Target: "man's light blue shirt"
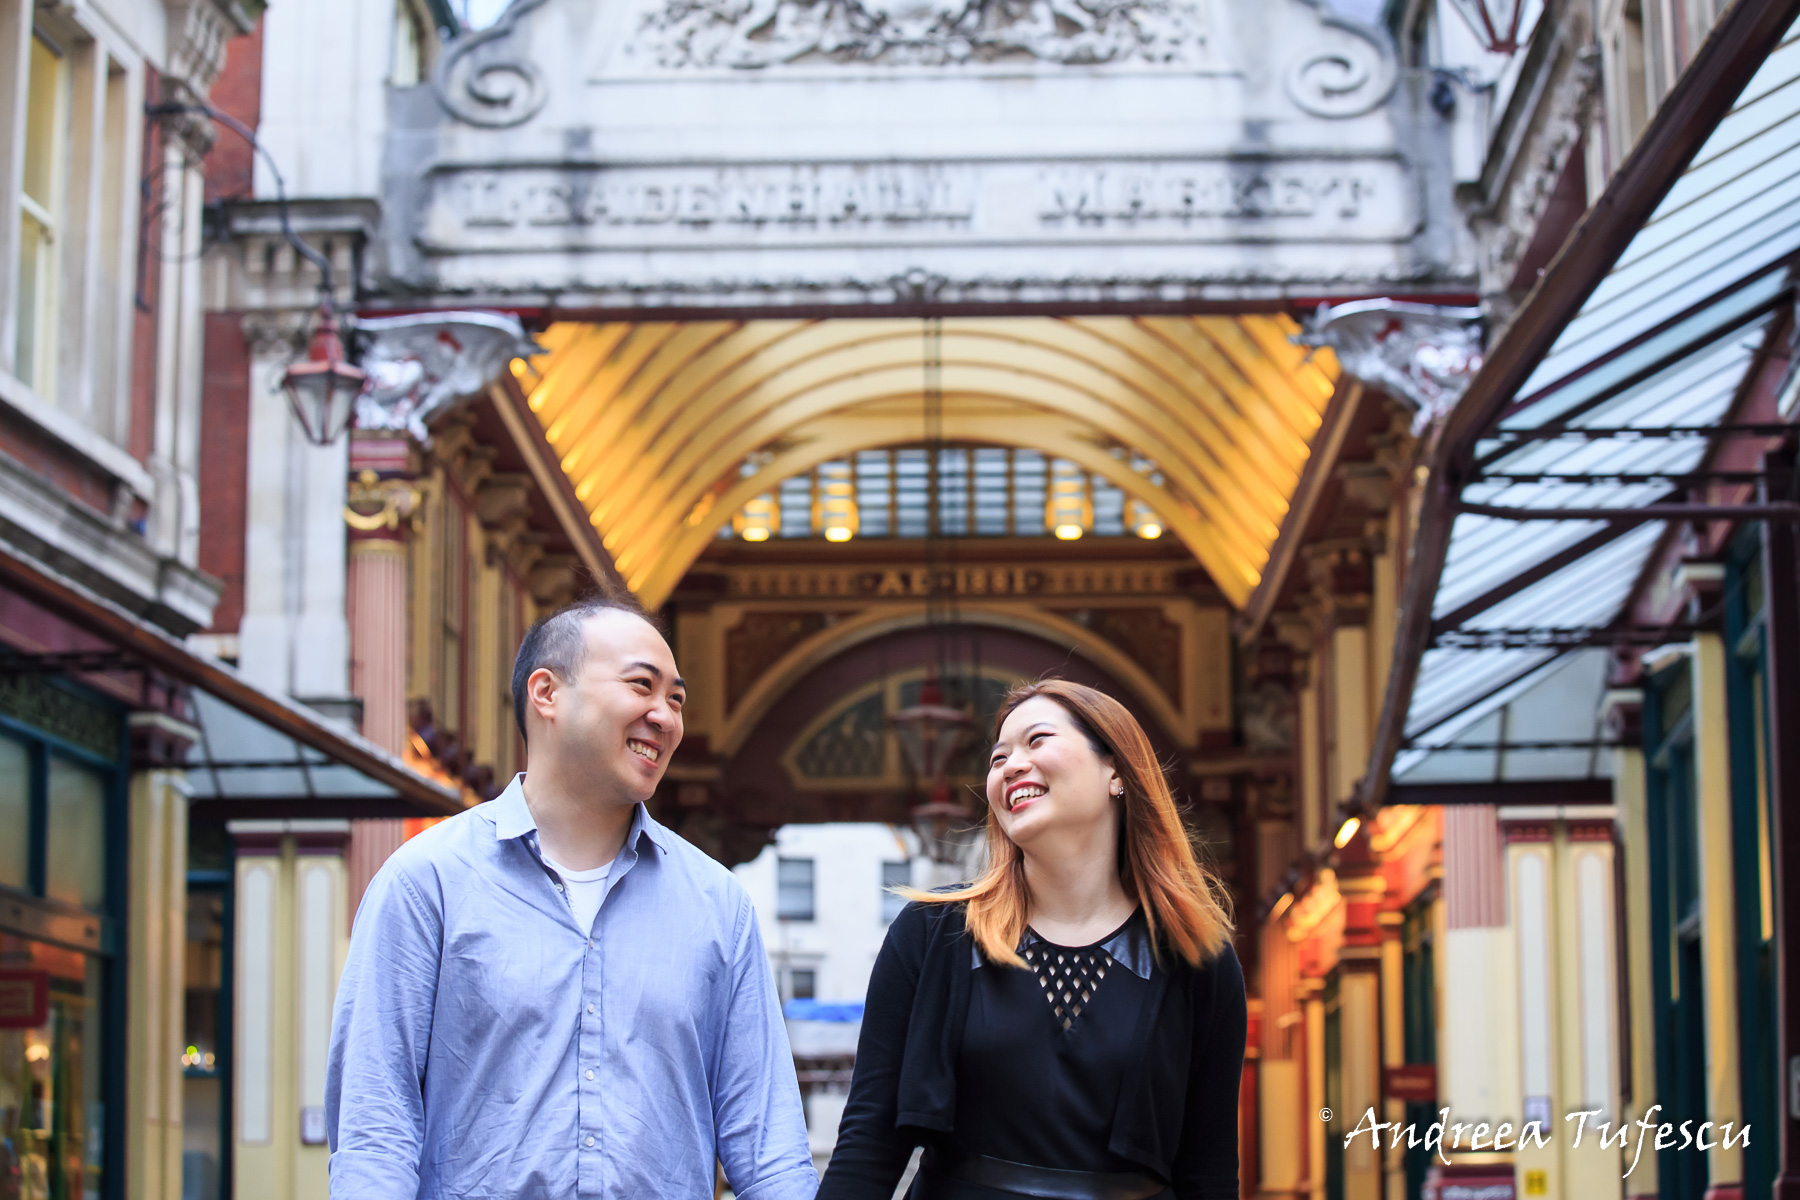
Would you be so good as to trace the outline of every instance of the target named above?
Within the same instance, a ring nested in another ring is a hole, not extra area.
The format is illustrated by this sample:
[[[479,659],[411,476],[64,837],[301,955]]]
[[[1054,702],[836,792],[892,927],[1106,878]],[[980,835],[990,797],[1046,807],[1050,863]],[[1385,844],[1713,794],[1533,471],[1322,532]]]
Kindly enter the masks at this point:
[[[791,1054],[752,903],[732,873],[637,809],[623,849],[609,871],[593,930],[580,930],[556,876],[544,865],[519,775],[499,797],[433,827],[403,845],[378,872],[361,902],[335,1007],[326,1089],[332,1200],[464,1197],[642,1200],[711,1197],[717,1160],[743,1200],[810,1200],[816,1187]]]

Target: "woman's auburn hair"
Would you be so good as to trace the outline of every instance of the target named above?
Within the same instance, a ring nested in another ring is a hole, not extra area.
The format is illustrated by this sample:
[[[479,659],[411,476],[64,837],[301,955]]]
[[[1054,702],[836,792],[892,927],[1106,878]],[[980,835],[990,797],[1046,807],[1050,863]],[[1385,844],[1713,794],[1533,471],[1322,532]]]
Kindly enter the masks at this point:
[[[1165,775],[1140,724],[1121,703],[1096,689],[1066,680],[1052,679],[1016,686],[1001,704],[994,723],[995,739],[1010,714],[1026,700],[1041,697],[1055,701],[1066,711],[1097,752],[1107,758],[1123,784],[1118,871],[1125,892],[1141,905],[1156,955],[1165,945],[1194,967],[1216,956],[1231,937],[1232,921],[1225,889],[1198,859]],[[1025,967],[1017,951],[1028,923],[1030,899],[1022,851],[1005,834],[991,804],[985,804],[988,866],[975,880],[959,888],[929,892],[896,888],[907,899],[924,903],[965,903],[965,925],[988,960]]]

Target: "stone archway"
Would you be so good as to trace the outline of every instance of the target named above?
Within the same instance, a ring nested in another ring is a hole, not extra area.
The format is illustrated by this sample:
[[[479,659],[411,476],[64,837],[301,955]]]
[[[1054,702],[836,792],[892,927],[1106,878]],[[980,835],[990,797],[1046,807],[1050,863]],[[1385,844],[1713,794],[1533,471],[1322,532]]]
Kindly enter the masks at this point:
[[[723,768],[724,803],[742,823],[758,825],[847,820],[905,822],[910,801],[901,779],[870,780],[870,786],[838,785],[796,777],[792,764],[794,747],[847,700],[884,681],[919,674],[935,659],[939,645],[936,631],[915,625],[856,642],[795,677],[776,702],[768,706]],[[966,645],[974,644],[981,673],[1020,681],[1054,675],[1097,687],[1120,699],[1139,717],[1162,758],[1176,762],[1182,741],[1163,725],[1135,688],[1059,641],[1017,629],[988,626],[959,628],[955,635]]]

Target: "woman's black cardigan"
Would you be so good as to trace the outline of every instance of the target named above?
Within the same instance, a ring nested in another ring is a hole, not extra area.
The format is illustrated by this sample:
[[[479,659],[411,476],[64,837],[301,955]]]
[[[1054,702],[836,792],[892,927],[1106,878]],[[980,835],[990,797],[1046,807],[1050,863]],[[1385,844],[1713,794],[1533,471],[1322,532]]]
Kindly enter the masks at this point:
[[[956,1070],[976,961],[973,941],[965,929],[962,903],[912,903],[894,920],[872,971],[851,1088],[818,1200],[889,1200],[916,1144],[947,1144],[955,1126]],[[1108,1149],[1168,1181],[1177,1200],[1237,1200],[1238,1184],[1238,1099],[1246,1035],[1245,988],[1240,964],[1228,943],[1220,955],[1197,969],[1165,950],[1141,1013]]]

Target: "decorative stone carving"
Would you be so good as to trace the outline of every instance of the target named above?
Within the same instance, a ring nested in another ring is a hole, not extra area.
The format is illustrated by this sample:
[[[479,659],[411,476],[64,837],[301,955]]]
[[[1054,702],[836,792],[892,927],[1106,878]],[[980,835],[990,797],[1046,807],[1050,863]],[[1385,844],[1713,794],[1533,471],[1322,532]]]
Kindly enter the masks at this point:
[[[1523,77],[1515,89],[1515,106],[1530,96],[1543,96],[1519,123],[1523,127],[1510,158],[1510,172],[1483,181],[1485,203],[1470,218],[1480,242],[1480,288],[1493,313],[1502,320],[1510,319],[1514,296],[1507,295],[1558,186],[1593,119],[1593,110],[1599,98],[1600,53],[1586,43],[1588,25],[1577,5],[1556,28],[1553,49],[1538,66],[1539,78]]]
[[[548,100],[548,88],[539,69],[523,56],[505,57],[505,47],[521,18],[544,4],[547,0],[513,0],[499,20],[485,30],[463,34],[449,44],[433,76],[433,90],[442,108],[453,117],[468,124],[491,128],[505,128],[519,125],[538,113]]]
[[[1348,118],[1366,113],[1388,100],[1399,78],[1395,54],[1384,30],[1323,11],[1324,5],[1319,3],[1321,24],[1338,35],[1327,47],[1311,49],[1291,62],[1283,81],[1288,97],[1307,113],[1328,118]]]
[[[721,67],[752,69],[804,62],[939,66],[1002,61],[1038,62],[1088,66],[1123,63],[1186,65],[1199,61],[1205,50],[1205,11],[1192,0],[670,0],[644,20],[640,50],[664,68]]]
[[[261,0],[172,0],[168,5],[168,38],[167,77],[178,80],[200,98],[206,96],[224,65],[228,40],[253,30],[256,17],[264,6]]]
[[[527,336],[517,318],[509,314],[469,311],[429,313],[359,320],[356,331],[363,345],[360,363],[371,379],[368,390],[357,400],[356,422],[360,429],[406,430],[423,443],[429,440],[425,423],[459,399],[481,392],[515,357],[528,357],[545,351]]]
[[[241,327],[254,358],[292,358],[304,353],[309,339],[312,311],[249,312],[242,318]]]
[[[1346,372],[1370,386],[1378,388],[1414,406],[1413,432],[1415,436],[1452,407],[1482,364],[1481,309],[1453,308],[1382,299],[1331,306],[1322,304],[1294,341],[1304,345],[1333,348]]]

